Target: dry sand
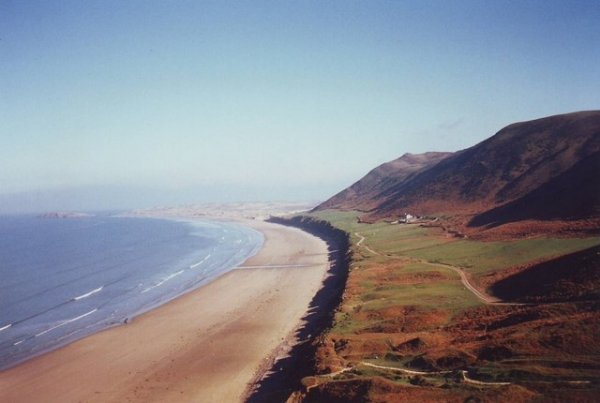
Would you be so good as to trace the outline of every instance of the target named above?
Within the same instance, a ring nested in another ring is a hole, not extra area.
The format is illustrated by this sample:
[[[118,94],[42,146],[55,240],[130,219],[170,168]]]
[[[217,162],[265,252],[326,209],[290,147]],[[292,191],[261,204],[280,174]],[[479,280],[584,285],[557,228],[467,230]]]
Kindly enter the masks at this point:
[[[266,238],[264,246],[258,254],[247,261],[245,266],[304,264],[312,266],[299,268],[241,268],[224,275],[213,282],[136,318],[128,324],[101,332],[0,373],[0,401],[13,402],[127,402],[168,402],[238,402],[249,384],[268,358],[301,322],[311,299],[320,287],[328,267],[326,246],[323,241],[299,230],[257,221],[248,221],[249,225],[263,232]]]

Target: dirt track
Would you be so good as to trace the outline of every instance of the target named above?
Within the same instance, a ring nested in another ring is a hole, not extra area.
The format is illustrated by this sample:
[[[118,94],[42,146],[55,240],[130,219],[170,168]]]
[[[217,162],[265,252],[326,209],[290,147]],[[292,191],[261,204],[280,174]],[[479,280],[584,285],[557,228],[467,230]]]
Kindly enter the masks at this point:
[[[426,260],[410,258],[410,259],[423,264],[449,269],[459,274],[462,284],[473,294],[485,304],[519,305],[527,305],[523,303],[519,303],[503,301],[495,297],[486,294],[480,291],[470,283],[466,272],[460,268],[449,264],[437,263],[430,262]],[[374,250],[368,246],[363,244],[365,240],[364,236],[355,231],[355,235],[360,238],[356,245],[357,247],[361,247],[373,254],[379,256],[385,256],[391,258],[396,258],[395,256],[385,255]]]

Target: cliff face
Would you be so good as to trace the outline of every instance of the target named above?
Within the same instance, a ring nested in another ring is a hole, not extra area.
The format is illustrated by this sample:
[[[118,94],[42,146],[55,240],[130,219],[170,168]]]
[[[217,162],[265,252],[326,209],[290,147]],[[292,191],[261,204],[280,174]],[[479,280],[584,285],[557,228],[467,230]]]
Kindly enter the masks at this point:
[[[438,153],[421,155],[417,163],[409,162],[413,156],[408,155],[377,168],[352,186],[320,205],[317,209],[338,208],[365,210],[367,219],[394,218],[407,211],[413,214],[460,214],[472,216],[470,227],[493,226],[524,220],[570,220],[600,216],[600,175],[597,175],[600,156],[600,111],[588,111],[555,116],[509,125],[488,139],[472,147],[453,154]]]

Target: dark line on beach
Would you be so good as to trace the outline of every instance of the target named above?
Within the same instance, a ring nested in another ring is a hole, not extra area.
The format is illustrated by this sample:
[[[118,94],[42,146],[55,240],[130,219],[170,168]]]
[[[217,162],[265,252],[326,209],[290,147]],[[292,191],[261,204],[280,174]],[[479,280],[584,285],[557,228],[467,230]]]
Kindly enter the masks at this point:
[[[308,312],[302,319],[305,323],[295,334],[299,342],[293,346],[287,357],[276,360],[265,376],[257,382],[249,392],[247,396],[246,402],[251,403],[274,402],[285,402],[292,393],[302,390],[301,379],[315,373],[315,355],[323,333],[332,326],[335,312],[342,300],[351,260],[350,249],[350,236],[346,232],[334,227],[328,222],[304,216],[297,216],[290,218],[271,217],[268,222],[299,228],[327,242],[330,267],[322,287],[315,295],[311,301]]]

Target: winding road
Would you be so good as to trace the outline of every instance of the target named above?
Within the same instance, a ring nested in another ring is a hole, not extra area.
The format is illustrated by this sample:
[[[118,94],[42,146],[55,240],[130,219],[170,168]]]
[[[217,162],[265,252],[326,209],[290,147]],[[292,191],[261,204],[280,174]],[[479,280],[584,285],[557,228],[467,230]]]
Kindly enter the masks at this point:
[[[490,296],[481,292],[470,283],[466,274],[463,270],[455,266],[450,265],[441,263],[436,263],[430,262],[426,260],[417,259],[418,262],[429,265],[439,267],[450,269],[459,274],[461,281],[465,287],[479,299],[486,304],[509,304],[522,305],[522,303],[511,303],[505,302],[495,297]]]
[[[457,273],[460,277],[462,283],[468,291],[469,291],[485,304],[506,305],[536,305],[531,303],[525,303],[504,301],[500,299],[486,294],[477,289],[474,285],[470,283],[466,272],[459,267],[448,264],[431,262],[423,259],[419,259],[406,256],[393,256],[381,253],[364,244],[366,238],[356,231],[355,234],[359,239],[356,243],[357,247],[365,249],[370,253],[377,256],[384,256],[393,259],[409,259],[412,261],[437,267],[449,269]],[[359,365],[385,370],[399,372],[410,375],[420,375],[424,376],[431,375],[441,375],[450,373],[453,371],[417,371],[395,367],[383,366],[361,361]],[[461,370],[463,382],[477,386],[488,387],[498,387],[511,385],[511,382],[487,382],[469,378],[467,370]],[[351,369],[351,367],[322,376],[333,377]],[[589,384],[589,381],[577,381],[566,381],[576,385]],[[311,386],[313,387],[318,386],[318,384]]]
[[[407,258],[420,263],[443,268],[449,269],[459,274],[462,284],[474,295],[485,304],[517,305],[527,305],[524,303],[519,303],[503,301],[497,298],[488,295],[480,291],[470,283],[465,271],[458,267],[452,265],[441,263],[435,263],[422,259],[417,259],[404,256],[402,258]],[[357,232],[354,233],[359,239],[355,246],[362,247],[373,255],[384,256],[391,258],[398,258],[390,255],[384,255],[363,244],[365,240],[364,236]]]
[[[365,241],[365,237],[360,234],[357,232],[355,232],[355,235],[361,239],[356,243],[356,246],[361,247],[361,246],[368,251],[373,254],[379,256],[383,256],[380,253],[375,251],[369,247],[365,245],[363,245],[361,244]]]
[[[450,370],[440,371],[416,371],[403,368],[386,366],[379,365],[363,361],[362,361],[357,364],[360,365],[378,369],[403,373],[409,375],[423,376],[442,375],[446,375],[455,372]],[[511,382],[486,382],[473,379],[468,377],[466,370],[461,370],[462,378],[464,382],[480,386],[506,386],[511,384]],[[320,378],[333,378],[336,376],[355,368],[351,366],[328,374],[318,375],[315,377]],[[312,385],[307,386],[306,390],[308,391],[313,388],[319,386],[318,382]]]

